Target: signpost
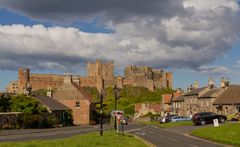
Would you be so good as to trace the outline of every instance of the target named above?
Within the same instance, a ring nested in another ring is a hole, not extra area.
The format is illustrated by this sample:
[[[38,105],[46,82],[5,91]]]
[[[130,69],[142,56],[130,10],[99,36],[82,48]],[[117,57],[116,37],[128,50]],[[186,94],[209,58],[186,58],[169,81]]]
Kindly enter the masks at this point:
[[[214,127],[219,127],[218,119],[214,119],[213,121],[214,123]]]
[[[116,117],[117,121],[117,133],[119,133],[119,128],[120,122],[123,116],[124,112],[123,110],[114,110],[116,111],[112,111],[111,114],[111,115]]]

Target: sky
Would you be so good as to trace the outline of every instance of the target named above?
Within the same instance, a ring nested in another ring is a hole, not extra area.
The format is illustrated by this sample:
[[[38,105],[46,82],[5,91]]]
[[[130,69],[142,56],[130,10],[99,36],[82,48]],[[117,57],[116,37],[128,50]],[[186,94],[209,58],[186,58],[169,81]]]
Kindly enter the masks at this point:
[[[86,75],[86,63],[95,61],[97,59],[106,60],[113,60],[116,68],[115,74],[123,74],[124,67],[128,65],[148,66],[173,72],[174,82],[174,88],[185,88],[194,83],[195,79],[199,81],[200,86],[207,85],[208,78],[212,77],[215,81],[216,86],[219,86],[221,77],[225,77],[229,79],[232,84],[240,84],[240,26],[240,6],[238,0],[150,0],[100,0],[50,0],[33,1],[31,0],[0,0],[0,91],[5,89],[9,81],[17,80],[17,72],[18,68],[30,68],[32,73],[51,73],[62,74],[66,72],[83,75]]]

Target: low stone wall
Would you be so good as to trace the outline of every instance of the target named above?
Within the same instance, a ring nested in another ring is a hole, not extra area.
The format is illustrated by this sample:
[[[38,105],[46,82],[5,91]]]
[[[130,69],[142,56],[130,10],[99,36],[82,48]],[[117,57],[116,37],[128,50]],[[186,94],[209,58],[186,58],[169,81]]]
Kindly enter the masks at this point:
[[[20,128],[21,126],[21,120],[23,113],[19,112],[3,112],[5,113],[0,113],[0,129],[5,129],[16,128]]]

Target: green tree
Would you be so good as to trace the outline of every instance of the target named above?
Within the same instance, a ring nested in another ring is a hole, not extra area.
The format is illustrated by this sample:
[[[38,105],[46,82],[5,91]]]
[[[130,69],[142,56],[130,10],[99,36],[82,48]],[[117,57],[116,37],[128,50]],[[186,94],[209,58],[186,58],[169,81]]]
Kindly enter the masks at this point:
[[[47,112],[47,109],[40,104],[36,99],[29,96],[23,95],[15,95],[17,96],[13,96],[10,101],[11,105],[11,111],[14,112],[23,112],[25,114],[40,114],[44,112]]]
[[[5,96],[4,94],[0,96],[0,112],[6,112],[10,110],[10,96]]]

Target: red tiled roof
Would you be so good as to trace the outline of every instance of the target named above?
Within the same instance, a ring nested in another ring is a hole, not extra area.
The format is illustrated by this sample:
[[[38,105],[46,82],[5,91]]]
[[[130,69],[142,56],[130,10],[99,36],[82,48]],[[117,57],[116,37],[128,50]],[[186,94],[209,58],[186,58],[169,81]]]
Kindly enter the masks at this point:
[[[171,103],[172,95],[173,94],[163,94],[162,97],[163,99],[165,104],[170,104]]]

